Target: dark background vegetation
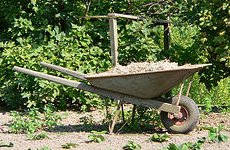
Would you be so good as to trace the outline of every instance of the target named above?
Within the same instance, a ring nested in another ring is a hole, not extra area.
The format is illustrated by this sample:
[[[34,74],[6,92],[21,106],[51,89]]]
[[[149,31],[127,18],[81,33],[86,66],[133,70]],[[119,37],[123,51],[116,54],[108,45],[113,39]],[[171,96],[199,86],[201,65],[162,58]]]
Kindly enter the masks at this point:
[[[155,61],[163,59],[169,56],[171,61],[177,62],[180,64],[190,63],[194,64],[201,63],[212,63],[212,66],[195,75],[194,82],[190,95],[198,104],[223,106],[222,105],[230,105],[230,83],[229,79],[230,69],[230,46],[229,41],[230,37],[229,0],[205,0],[201,1],[191,0],[168,1],[164,0],[57,0],[0,0],[0,101],[9,108],[14,109],[37,106],[41,108],[46,104],[51,103],[59,109],[65,110],[70,108],[80,110],[88,110],[92,107],[102,107],[106,102],[101,100],[99,96],[89,93],[22,74],[14,72],[12,69],[15,65],[32,69],[71,79],[72,78],[56,72],[42,68],[38,63],[42,61],[65,67],[85,73],[93,73],[102,72],[111,67],[110,56],[110,46],[108,32],[108,20],[104,19],[86,19],[78,17],[80,16],[103,15],[113,12],[141,16],[147,18],[142,21],[135,21],[124,19],[119,19],[118,23],[119,41],[119,64],[127,64],[131,62],[148,61]],[[171,46],[169,51],[163,51],[163,27],[153,27],[154,22],[158,19],[166,19],[169,15],[171,22]]]

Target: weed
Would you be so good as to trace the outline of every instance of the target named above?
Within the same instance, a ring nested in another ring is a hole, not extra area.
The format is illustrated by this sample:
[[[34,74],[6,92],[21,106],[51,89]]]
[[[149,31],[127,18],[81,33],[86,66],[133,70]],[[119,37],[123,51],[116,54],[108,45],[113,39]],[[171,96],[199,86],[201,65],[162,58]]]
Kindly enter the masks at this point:
[[[47,134],[48,133],[43,132],[42,133],[36,134],[28,134],[28,138],[31,140],[41,140],[47,138],[49,138]]]
[[[138,144],[137,144],[132,141],[128,141],[128,145],[127,143],[124,147],[123,145],[123,150],[140,150],[141,148],[142,147]]]
[[[164,150],[200,150],[202,145],[204,144],[205,140],[205,138],[202,138],[200,139],[196,142],[195,143],[189,142],[184,143],[180,145],[177,145],[173,143],[170,143],[168,147],[161,149]]]
[[[137,131],[147,131],[155,129],[156,130],[163,127],[162,123],[161,122],[160,117],[157,111],[156,111],[152,109],[140,107],[137,107],[136,114],[135,112],[135,117],[133,118],[128,119],[129,126],[128,126],[124,129],[128,130]],[[127,111],[129,112],[125,112],[126,117],[127,116],[131,116],[132,112],[133,111]]]
[[[46,146],[43,147],[36,150],[52,150],[50,147]]]
[[[106,131],[96,132],[98,131],[91,131],[91,134],[87,137],[89,138],[91,142],[95,142],[99,143],[103,141],[105,141],[105,139],[103,135],[101,135],[106,133]]]
[[[210,127],[209,129],[208,138],[209,142],[218,142],[218,143],[222,142],[226,142],[228,140],[228,136],[221,134],[221,132],[223,128],[223,126],[219,126],[217,127]]]
[[[77,148],[75,147],[78,146],[78,144],[74,143],[66,143],[60,146],[65,149]]]
[[[94,122],[93,121],[93,117],[90,113],[90,115],[87,115],[80,118],[80,122],[84,124],[84,125],[87,124],[93,124]]]
[[[138,123],[144,126],[146,126],[150,125],[150,128],[155,127],[163,127],[161,123],[160,117],[157,111],[152,109],[140,107],[137,107],[137,118],[136,118],[138,121]]]
[[[45,106],[44,111],[44,121],[45,127],[50,128],[56,126],[58,121],[62,119],[63,118],[59,115],[54,113],[54,108],[52,106],[48,105],[49,106]]]
[[[7,143],[0,141],[0,147],[13,147],[15,145],[12,143],[13,142]]]
[[[50,128],[58,124],[58,121],[61,120],[61,116],[58,115],[54,113],[51,109],[52,108],[45,107],[44,112],[42,115],[38,110],[38,108],[31,108],[28,112],[24,113],[20,113],[15,111],[11,112],[11,115],[13,119],[12,123],[10,125],[10,132],[15,133],[33,133],[40,129],[46,128]]]
[[[202,145],[206,142],[207,142],[207,139],[204,137],[200,139],[197,142],[193,143],[189,142],[181,144],[182,145],[177,145],[173,143],[170,143],[168,147],[162,149],[165,150],[200,150]],[[223,127],[224,126],[219,126],[217,127],[209,127],[208,130],[209,130],[208,137],[208,142],[218,142],[218,143],[222,142],[226,142],[228,139],[228,137],[227,136],[220,133],[222,131]]]
[[[151,136],[150,141],[156,142],[160,142],[169,141],[167,140],[171,137],[167,134],[159,134],[155,133]]]
[[[12,123],[10,125],[10,132],[15,133],[32,133],[36,131],[36,130],[41,128],[42,127],[41,114],[38,110],[37,108],[33,108],[28,112],[25,113],[27,114],[20,113],[15,111],[11,112],[11,115],[13,119]]]

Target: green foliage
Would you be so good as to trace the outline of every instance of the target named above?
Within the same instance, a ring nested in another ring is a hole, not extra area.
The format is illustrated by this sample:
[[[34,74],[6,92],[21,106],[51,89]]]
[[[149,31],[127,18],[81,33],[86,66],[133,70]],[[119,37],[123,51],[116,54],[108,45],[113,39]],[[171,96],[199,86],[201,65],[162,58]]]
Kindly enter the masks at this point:
[[[190,24],[186,23],[185,23],[181,26],[177,23],[181,21],[180,19],[175,17],[176,18],[171,18],[172,22],[172,24],[170,27],[171,31],[171,35],[170,48],[168,51],[163,51],[160,53],[164,56],[168,57],[172,61],[178,62],[180,65],[188,63],[196,64],[199,63],[203,63],[205,62],[203,54],[204,53],[197,48],[199,47],[193,47],[195,40],[194,36],[195,37],[198,33],[199,35],[199,28],[196,26],[191,26]]]
[[[151,136],[150,141],[157,142],[162,142],[167,141],[171,138],[170,137],[168,134],[159,134],[155,133]]]
[[[209,112],[211,111],[213,106],[216,106],[219,110],[224,109],[220,107],[229,107],[230,105],[230,92],[229,94],[230,88],[230,79],[229,77],[221,80],[218,82],[218,86],[214,87],[209,90],[207,90],[204,84],[200,83],[200,80],[198,74],[195,74],[193,77],[192,82],[192,86],[189,93],[189,97],[190,97],[198,104],[202,106],[204,106],[204,110],[205,112]],[[189,85],[190,80],[187,80],[183,89],[183,94],[185,95],[187,91],[188,83]],[[179,91],[179,87],[175,87],[173,91],[173,95],[177,95]]]
[[[99,143],[105,141],[105,139],[103,135],[104,133],[105,135],[106,131],[100,131],[102,132],[95,131],[91,131],[91,134],[87,137],[89,138],[91,142],[95,142]]]
[[[217,86],[217,82],[225,78],[229,77],[230,73],[230,59],[229,55],[230,49],[230,43],[228,39],[230,38],[229,31],[229,8],[230,6],[228,0],[202,1],[193,0],[187,1],[188,0],[183,1],[170,1],[148,2],[142,7],[141,11],[146,14],[150,15],[154,17],[161,17],[166,18],[168,15],[172,21],[173,28],[172,29],[172,37],[171,39],[172,43],[171,48],[168,52],[164,52],[164,56],[169,57],[173,60],[177,60],[180,64],[187,63],[212,63],[213,65],[208,69],[201,71],[201,81],[205,84],[208,89]],[[175,36],[174,27],[178,28],[181,32],[179,36]],[[188,40],[189,36],[192,40]],[[185,46],[186,43],[188,43],[186,47]],[[190,32],[193,30],[195,32]]]
[[[130,128],[132,130],[140,131],[141,128],[141,131],[147,130],[146,131],[152,130],[156,130],[164,126],[162,124],[160,118],[160,117],[157,111],[149,108],[141,107],[137,107],[136,114],[129,127],[127,128]],[[131,116],[131,111],[130,114]]]
[[[229,4],[228,0],[204,1],[200,1],[192,0],[185,3],[183,1],[179,3],[181,7],[181,16],[183,20],[190,24],[195,25],[199,28],[199,33],[194,37],[195,41],[191,47],[191,50],[195,48],[201,52],[200,56],[204,57],[202,62],[208,62],[214,64],[210,68],[201,72],[201,81],[206,85],[208,89],[213,88],[211,87],[216,86],[218,81],[227,77],[229,77],[230,73],[230,60],[229,56],[230,44],[229,40],[230,36],[228,33],[230,24],[229,23],[229,19],[227,19],[229,16]],[[186,13],[186,15],[182,15],[182,14]],[[198,51],[193,51],[196,52]]]
[[[141,146],[139,144],[135,143],[132,141],[128,141],[128,142],[124,147],[123,145],[123,150],[140,150],[141,148]]]
[[[173,143],[170,143],[168,147],[161,149],[164,150],[200,150],[202,145],[204,144],[205,140],[205,138],[201,138],[203,139],[200,139],[196,142],[195,143],[187,142],[180,145],[177,145]]]
[[[48,133],[43,132],[42,133],[36,134],[28,134],[28,138],[31,140],[41,140],[47,138],[49,138],[47,134]]]
[[[208,139],[210,142],[219,142],[217,143],[225,142],[227,141],[229,137],[221,133],[221,132],[223,128],[223,126],[220,126],[216,127],[211,127],[209,128]]]
[[[154,25],[154,20],[150,19],[141,21],[134,21],[129,24],[125,25],[125,27],[120,29],[119,42],[119,60],[120,64],[127,64],[131,62],[153,61],[157,61],[157,56],[162,49],[161,45],[158,44],[162,41],[163,41],[162,36],[163,30],[160,28],[149,28],[153,23]]]
[[[24,114],[15,111],[11,112],[11,115],[13,119],[10,125],[10,132],[15,133],[33,133],[39,130],[39,129],[50,128],[58,124],[58,122],[61,118],[61,117],[48,109],[45,109],[45,111],[43,115],[38,111],[38,108],[31,108],[29,111]]]
[[[26,117],[23,117],[20,113],[15,111],[11,112],[11,115],[13,119],[12,123],[10,125],[10,132],[15,133],[32,133],[36,131],[36,130],[41,128],[42,127],[42,123],[39,119],[41,115],[39,111],[38,113],[38,109],[34,108],[33,108],[28,112],[27,113]]]
[[[51,128],[57,125],[58,123],[62,118],[60,115],[54,113],[54,112],[53,108],[49,105],[50,106],[45,106],[44,111],[44,126],[47,128]]]
[[[161,149],[164,150],[199,150],[201,149],[203,144],[206,142],[218,142],[218,143],[222,142],[226,142],[228,139],[228,137],[227,136],[220,133],[222,131],[223,127],[224,126],[220,126],[216,127],[209,127],[208,129],[209,131],[207,139],[206,137],[201,138],[197,141],[194,143],[189,142],[183,143],[179,145],[173,144],[175,143],[170,143],[168,146],[168,147]]]
[[[101,72],[110,66],[109,57],[109,52],[103,52],[98,46],[90,46],[91,39],[85,32],[86,28],[73,25],[72,34],[73,37],[69,36],[62,40],[62,42],[57,39],[50,40],[48,44],[42,45],[38,47],[29,44],[18,46],[14,43],[0,43],[0,44],[4,49],[1,60],[1,83],[0,98],[10,107],[16,108],[20,105],[26,105],[27,107],[31,107],[35,106],[40,107],[50,102],[55,103],[61,109],[66,109],[68,104],[78,108],[84,105],[86,106],[86,110],[90,107],[98,106],[100,103],[100,98],[80,92],[78,90],[35,78],[30,76],[15,73],[12,69],[14,65],[23,66],[36,70],[43,70],[47,73],[47,70],[42,69],[36,62],[44,61],[49,62],[75,70],[86,73],[93,72]],[[60,76],[60,73],[52,72],[52,74]],[[82,41],[78,41],[77,38],[82,39]],[[58,31],[58,28],[54,29]],[[59,35],[60,33],[55,34]],[[59,44],[55,43],[59,42]]]
[[[116,1],[89,1],[77,1],[71,2],[67,0],[55,1],[50,2],[46,0],[36,1],[17,1],[10,0],[0,2],[1,18],[0,47],[0,99],[11,108],[17,108],[20,106],[25,106],[29,108],[35,106],[41,108],[48,103],[54,103],[58,108],[63,110],[69,108],[88,111],[90,107],[95,107],[103,105],[99,97],[92,94],[85,93],[78,90],[35,78],[12,71],[13,66],[16,65],[27,68],[51,73],[51,74],[63,77],[71,78],[56,72],[47,70],[38,65],[38,62],[43,61],[66,67],[70,69],[79,71],[83,73],[92,73],[105,71],[111,66],[109,52],[110,52],[108,36],[108,23],[100,19],[96,21],[90,21],[78,18],[78,16],[89,15],[100,15],[114,11],[122,13],[128,9],[134,12],[138,12],[137,4],[144,4],[146,1],[137,2],[133,3]],[[121,60],[124,61],[123,64],[133,61],[155,60],[155,52],[159,50],[157,46],[151,38],[146,36],[152,36],[154,31],[147,28],[148,22],[144,23],[135,22],[128,26],[126,21],[121,20],[119,23],[123,28],[120,33],[121,40]],[[129,48],[125,48],[128,42],[137,43]],[[138,51],[138,54],[132,59],[129,58]],[[127,28],[128,34],[125,32]],[[138,57],[139,53],[141,57]]]
[[[77,148],[75,147],[79,144],[71,143],[66,143],[60,146],[64,149],[66,149]]]

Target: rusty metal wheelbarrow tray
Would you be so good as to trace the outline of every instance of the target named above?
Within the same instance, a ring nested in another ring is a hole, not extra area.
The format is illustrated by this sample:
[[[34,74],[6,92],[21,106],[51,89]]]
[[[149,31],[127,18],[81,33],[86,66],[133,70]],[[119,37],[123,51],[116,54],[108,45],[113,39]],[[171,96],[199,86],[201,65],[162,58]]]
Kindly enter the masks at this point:
[[[103,74],[90,75],[85,77],[93,86],[98,87],[104,89],[113,91],[141,98],[147,99],[162,96],[160,95],[164,94],[194,73],[200,70],[204,67],[210,65],[208,64],[201,64],[197,65],[189,65],[185,67],[178,67],[177,69],[160,71],[150,72],[141,73],[123,74]]]

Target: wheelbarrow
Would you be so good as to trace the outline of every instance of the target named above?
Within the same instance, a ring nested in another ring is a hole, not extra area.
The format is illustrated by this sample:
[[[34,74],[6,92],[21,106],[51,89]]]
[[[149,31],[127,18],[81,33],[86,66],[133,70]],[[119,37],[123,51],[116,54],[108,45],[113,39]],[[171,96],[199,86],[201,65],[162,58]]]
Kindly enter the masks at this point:
[[[199,119],[199,112],[198,108],[196,104],[193,100],[188,97],[180,95],[181,93],[177,96],[169,98],[163,98],[162,96],[191,75],[205,67],[211,64],[204,64],[190,65],[186,68],[182,67],[178,67],[177,69],[160,71],[155,71],[143,73],[119,74],[102,74],[90,75],[84,74],[61,67],[43,62],[41,62],[41,65],[51,69],[59,71],[82,80],[88,81],[88,83],[80,82],[38,72],[23,68],[14,66],[14,70],[19,72],[49,80],[58,83],[76,88],[82,90],[98,94],[102,96],[111,98],[115,100],[119,100],[123,102],[131,103],[137,105],[156,109],[160,111],[160,117],[163,124],[165,128],[169,131],[176,133],[188,133],[194,129]]]

